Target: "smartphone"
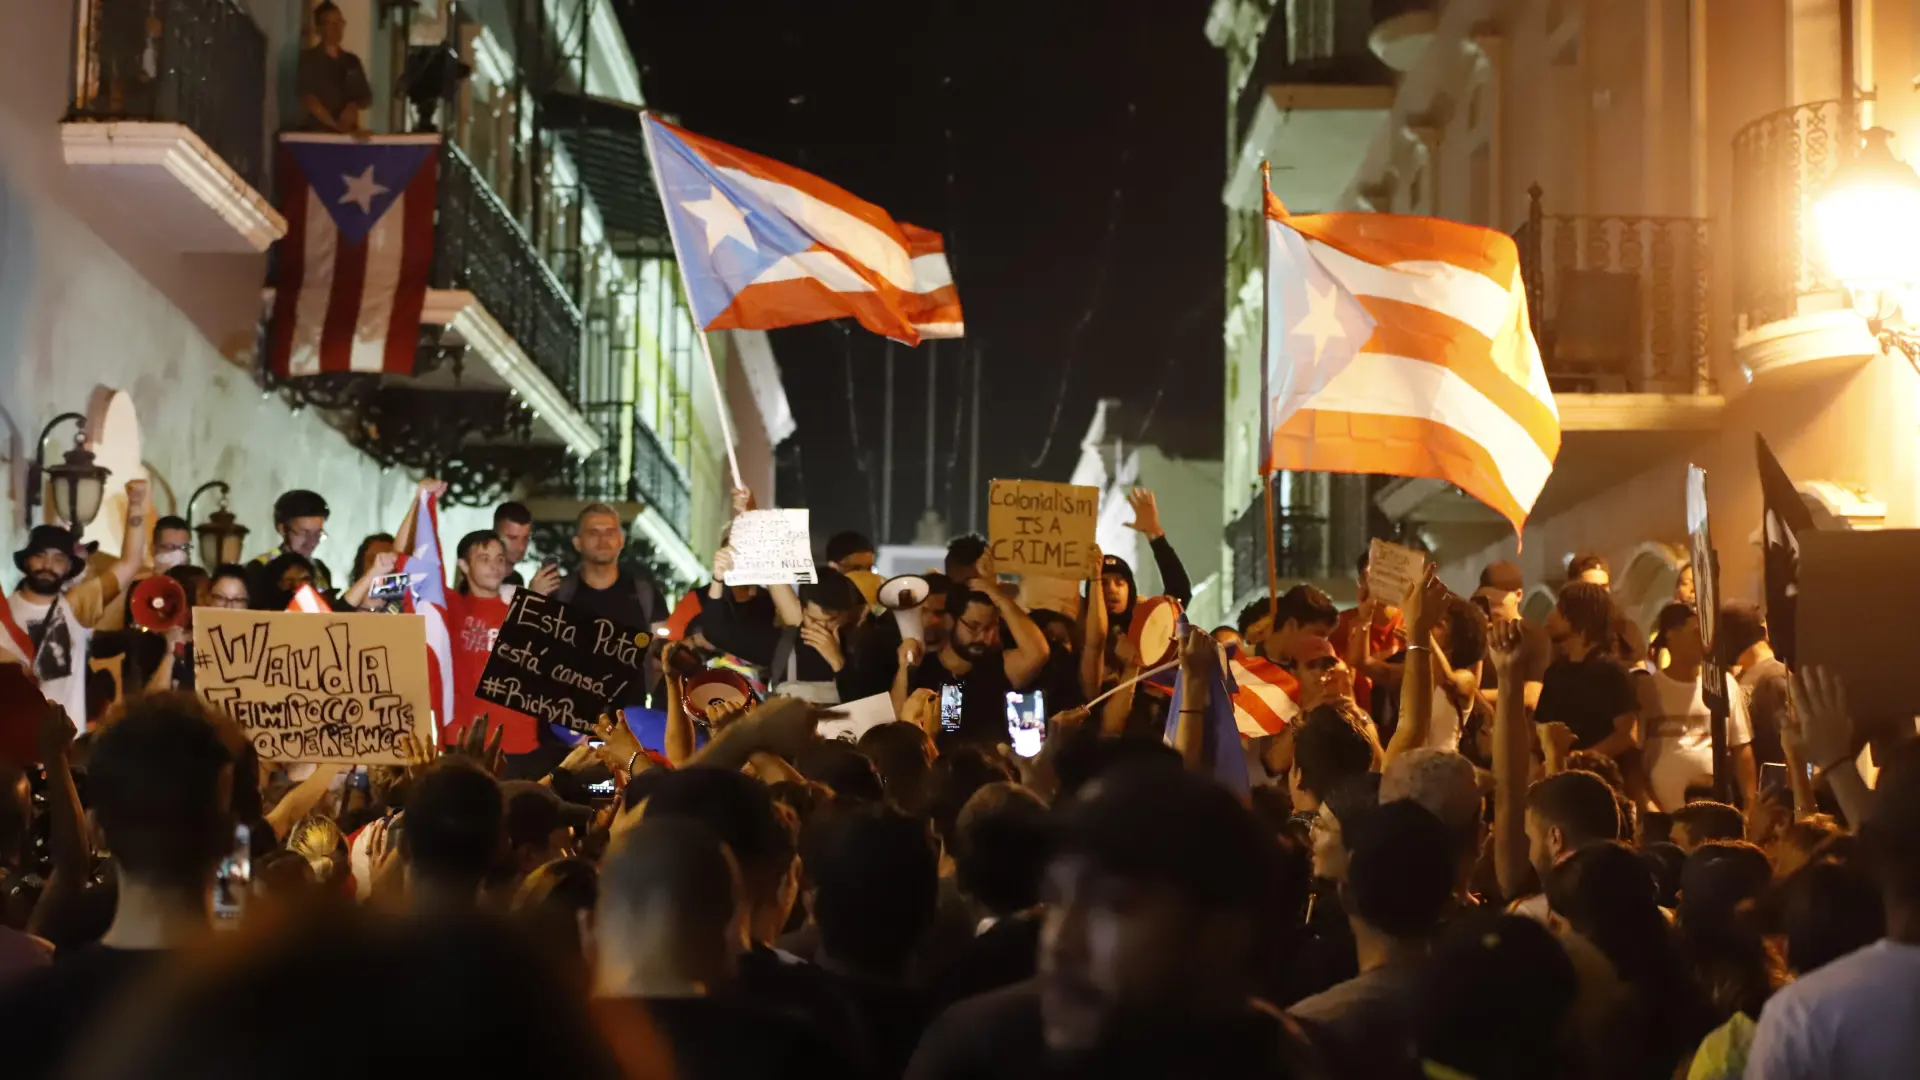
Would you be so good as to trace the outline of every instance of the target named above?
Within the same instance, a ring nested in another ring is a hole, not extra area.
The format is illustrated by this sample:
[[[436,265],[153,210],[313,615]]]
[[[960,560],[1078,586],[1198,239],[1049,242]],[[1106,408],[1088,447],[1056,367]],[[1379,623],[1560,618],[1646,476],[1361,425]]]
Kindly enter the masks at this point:
[[[1024,692],[1008,691],[1005,696],[1009,741],[1014,752],[1020,756],[1030,758],[1038,754],[1044,741],[1046,715],[1043,691],[1036,689]]]
[[[955,683],[945,683],[940,689],[940,723],[943,732],[956,732],[960,729],[964,692],[962,685]]]
[[[370,769],[363,767],[353,769],[349,774],[346,783],[347,788],[370,793],[371,785]]]
[[[610,799],[618,793],[618,789],[614,779],[610,779],[589,785],[588,790],[596,798]]]
[[[235,825],[234,842],[231,852],[221,862],[214,884],[213,908],[217,924],[227,929],[235,926],[244,909],[251,882],[251,838],[249,826],[243,823]]]
[[[406,593],[410,580],[410,575],[405,573],[383,575],[375,581],[370,590],[369,595],[375,598],[384,599],[398,598]]]
[[[1787,765],[1780,763],[1762,763],[1759,769],[1758,780],[1758,789],[1763,792],[1771,786],[1787,787],[1789,783]],[[1811,780],[1812,770],[1810,765],[1807,769],[1808,779]]]

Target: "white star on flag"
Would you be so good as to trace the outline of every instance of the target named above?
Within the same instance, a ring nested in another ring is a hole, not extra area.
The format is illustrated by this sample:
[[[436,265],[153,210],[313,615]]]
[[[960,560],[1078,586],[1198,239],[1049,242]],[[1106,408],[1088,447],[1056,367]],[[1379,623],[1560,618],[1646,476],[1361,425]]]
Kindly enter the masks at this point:
[[[682,207],[700,219],[704,226],[709,254],[716,249],[721,240],[731,237],[752,250],[757,250],[744,214],[716,188],[710,185],[708,198],[695,201],[682,201]]]
[[[1313,362],[1320,363],[1329,340],[1346,340],[1348,334],[1340,319],[1338,301],[1338,285],[1328,282],[1324,292],[1309,280],[1303,283],[1308,309],[1306,314],[1290,331],[1292,336],[1311,337],[1314,343]]]
[[[343,176],[342,179],[346,185],[346,191],[338,201],[342,204],[352,204],[358,206],[363,213],[370,213],[376,196],[389,192],[391,189],[377,183],[374,177],[374,168],[370,163],[360,176]]]

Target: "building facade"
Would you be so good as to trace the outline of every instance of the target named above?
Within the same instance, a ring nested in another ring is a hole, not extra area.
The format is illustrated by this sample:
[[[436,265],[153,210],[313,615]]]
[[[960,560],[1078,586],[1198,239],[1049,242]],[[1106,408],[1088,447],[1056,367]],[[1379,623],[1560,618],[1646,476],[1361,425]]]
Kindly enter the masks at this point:
[[[319,556],[343,568],[362,535],[395,528],[417,478],[438,475],[452,484],[441,530],[450,538],[490,523],[491,506],[509,497],[527,500],[541,520],[536,551],[569,556],[564,536],[585,500],[614,502],[632,523],[633,555],[671,586],[699,578],[727,514],[728,468],[718,409],[730,407],[750,485],[772,504],[771,448],[793,428],[764,334],[713,334],[724,401],[706,374],[656,201],[639,148],[640,76],[612,8],[586,0],[527,0],[482,4],[337,1],[374,98],[362,121],[369,132],[442,131],[432,270],[415,375],[272,379],[261,362],[276,274],[273,245],[288,229],[273,186],[275,136],[300,123],[299,56],[316,39],[311,0],[47,0],[15,11],[0,58],[0,373],[10,449],[10,481],[0,505],[24,532],[23,481],[44,422],[69,410],[98,416],[106,399],[138,415],[136,446],[94,447],[129,462],[108,482],[115,492],[133,470],[152,477],[158,512],[186,514],[188,495],[206,480],[226,481],[229,505],[260,550],[272,543],[271,502],[285,488],[318,489],[334,510]],[[45,451],[57,462],[67,429]],[[106,512],[95,531],[115,532]]]
[[[1440,482],[1396,479],[1376,487],[1371,508],[1431,549],[1453,587],[1471,587],[1480,568],[1497,558],[1518,560],[1544,604],[1573,553],[1598,552],[1612,563],[1616,594],[1642,621],[1667,599],[1686,556],[1683,493],[1688,464],[1707,469],[1723,596],[1762,597],[1755,434],[1764,436],[1808,500],[1830,520],[1856,528],[1920,523],[1920,374],[1897,353],[1884,353],[1826,266],[1810,207],[1867,127],[1890,129],[1896,150],[1920,144],[1920,105],[1908,91],[1920,69],[1920,11],[1904,0],[1853,0],[1854,113],[1842,106],[1841,0],[1743,0],[1739,3],[1450,0],[1372,5],[1371,50],[1393,66],[1386,107],[1365,120],[1366,138],[1339,163],[1345,172],[1327,209],[1378,210],[1438,216],[1512,231],[1520,248],[1533,322],[1562,419],[1563,449],[1521,538],[1488,510]],[[1339,139],[1324,157],[1352,146]]]

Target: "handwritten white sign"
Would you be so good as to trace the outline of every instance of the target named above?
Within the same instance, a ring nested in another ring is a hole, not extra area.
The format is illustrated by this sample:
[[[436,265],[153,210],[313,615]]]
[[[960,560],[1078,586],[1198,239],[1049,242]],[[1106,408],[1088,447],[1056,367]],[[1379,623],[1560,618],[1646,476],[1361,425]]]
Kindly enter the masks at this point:
[[[1377,602],[1397,606],[1404,603],[1414,585],[1424,580],[1426,561],[1421,552],[1377,538],[1371,541],[1368,565],[1368,586],[1370,594]]]
[[[812,557],[808,509],[747,510],[735,518],[731,526],[729,544],[733,552],[733,566],[724,577],[727,585],[809,584],[818,581]]]

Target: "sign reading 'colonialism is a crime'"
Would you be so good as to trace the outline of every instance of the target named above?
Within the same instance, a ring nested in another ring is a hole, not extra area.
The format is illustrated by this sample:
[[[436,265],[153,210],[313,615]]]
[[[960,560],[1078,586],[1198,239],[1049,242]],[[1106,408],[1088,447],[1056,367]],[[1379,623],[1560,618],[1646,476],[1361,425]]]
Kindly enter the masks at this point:
[[[196,607],[193,619],[196,688],[206,700],[228,712],[242,727],[262,760],[313,763],[406,764],[402,737],[434,738],[427,670],[424,620],[421,616],[247,611]]]
[[[643,681],[646,652],[651,637],[646,633],[522,589],[517,592],[481,676],[476,697],[578,731],[589,731],[602,711],[611,705],[624,704],[628,692]]]
[[[994,564],[1002,572],[1076,578],[1085,578],[1091,569],[1087,562],[1095,540],[1100,494],[1096,487],[1027,480],[993,480],[989,492],[989,533]]]

